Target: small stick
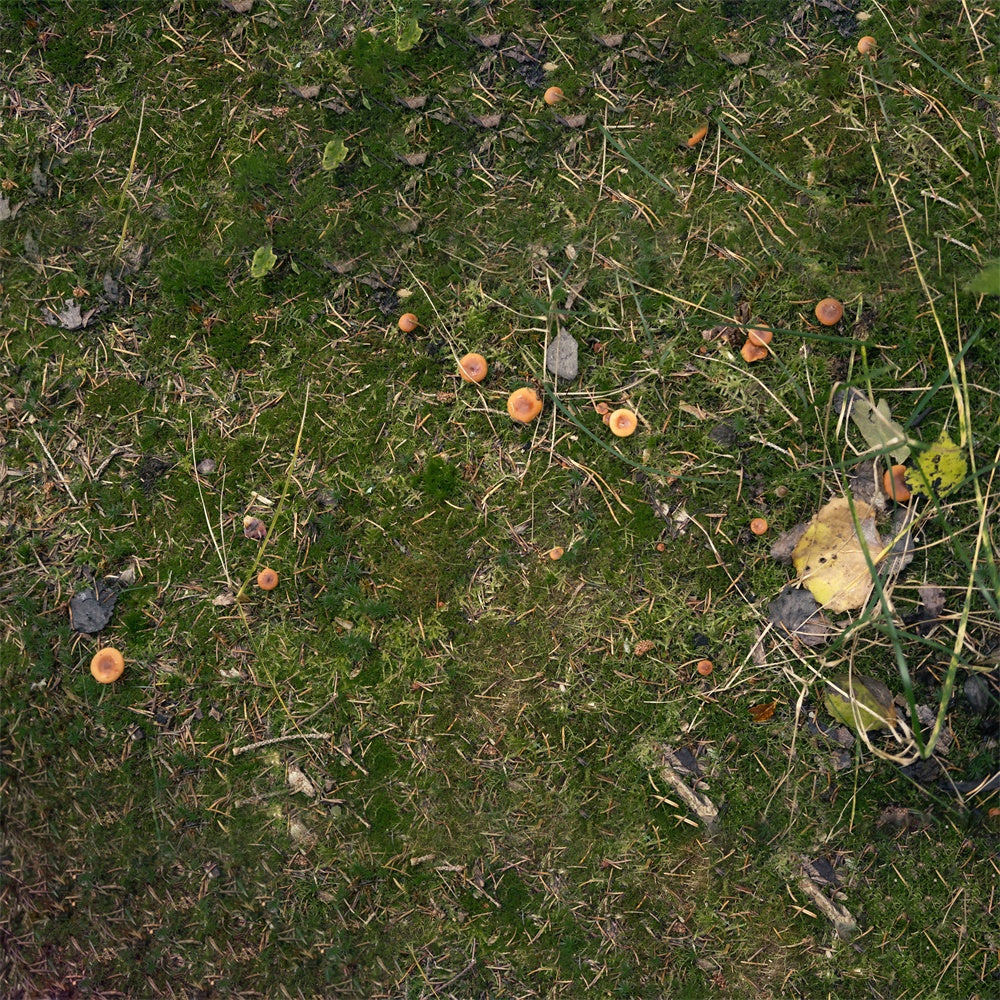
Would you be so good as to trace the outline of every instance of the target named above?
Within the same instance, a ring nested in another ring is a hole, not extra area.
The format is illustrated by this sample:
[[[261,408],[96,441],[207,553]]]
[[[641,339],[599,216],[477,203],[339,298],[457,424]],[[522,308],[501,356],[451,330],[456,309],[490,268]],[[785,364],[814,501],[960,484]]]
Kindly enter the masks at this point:
[[[240,747],[233,750],[233,757],[239,756],[243,753],[262,748],[279,743],[300,739],[313,740],[328,740],[332,738],[333,733],[296,733],[267,739]]]
[[[45,454],[48,458],[54,469],[57,477],[75,504],[79,503],[78,502],[71,489],[68,481],[53,458],[46,445],[43,439],[37,430],[33,430]]]

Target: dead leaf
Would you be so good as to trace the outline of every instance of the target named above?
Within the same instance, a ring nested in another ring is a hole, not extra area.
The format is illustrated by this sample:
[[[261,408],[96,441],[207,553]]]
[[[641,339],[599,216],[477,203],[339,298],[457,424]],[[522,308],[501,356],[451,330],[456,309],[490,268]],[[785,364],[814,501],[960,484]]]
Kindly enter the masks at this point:
[[[248,13],[252,8],[254,0],[220,0],[220,6],[235,13]]]
[[[24,201],[11,205],[6,195],[0,195],[0,221],[5,221],[14,218],[23,206]]]
[[[314,85],[292,86],[289,87],[290,91],[297,96],[304,99],[309,100],[315,99],[319,94],[321,89],[319,85]]]
[[[945,595],[943,589],[933,584],[925,584],[918,587],[918,593],[922,606],[923,616],[927,619],[939,617],[944,609],[945,605]]]
[[[774,715],[777,705],[777,700],[749,707],[749,712],[754,723],[764,723],[770,720]]]
[[[400,104],[410,110],[418,110],[424,107],[428,97],[421,95],[414,95],[416,96],[402,97],[398,98]]]
[[[905,509],[898,509],[893,517],[892,532],[893,542],[879,568],[879,574],[888,579],[893,578],[903,571],[913,560],[915,549],[910,528],[913,518],[913,513]]]
[[[750,52],[736,52],[734,53],[721,53],[721,58],[728,63],[735,66],[743,66],[748,64],[750,60]]]
[[[809,526],[809,522],[803,522],[779,535],[773,544],[770,551],[771,557],[781,565],[791,565],[793,552]]]
[[[828,640],[834,629],[811,593],[807,590],[789,585],[784,588],[768,607],[768,619],[808,647],[822,646]]]
[[[582,114],[578,114],[576,115],[572,115],[560,117],[559,116],[558,121],[570,128],[580,128],[584,126],[587,120],[587,116]]]
[[[314,785],[299,767],[294,763],[290,763],[287,768],[286,775],[288,785],[292,793],[300,793],[310,797],[315,797],[317,793]]]
[[[86,327],[97,311],[96,307],[83,313],[75,299],[71,298],[64,300],[63,308],[57,313],[45,306],[42,311],[43,318],[48,325],[57,326],[70,331]]]
[[[408,166],[415,167],[423,165],[427,158],[427,153],[412,153],[410,154],[402,154],[398,156],[399,160]]]
[[[868,559],[875,565],[883,557],[882,544],[875,527],[875,510],[862,501],[852,502],[842,496],[827,503],[812,520],[792,553],[792,560],[800,579],[822,606],[838,613],[863,606],[874,586],[868,567]],[[855,515],[862,535],[855,533]]]
[[[237,603],[235,596],[228,592],[224,592],[213,599],[213,606],[220,607],[230,607]]]

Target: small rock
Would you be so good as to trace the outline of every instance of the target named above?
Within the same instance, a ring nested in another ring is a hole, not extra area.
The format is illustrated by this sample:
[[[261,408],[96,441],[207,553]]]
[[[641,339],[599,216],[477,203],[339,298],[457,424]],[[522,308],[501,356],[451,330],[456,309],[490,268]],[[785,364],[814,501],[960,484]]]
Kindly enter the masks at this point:
[[[548,371],[559,378],[570,379],[576,378],[579,370],[578,357],[578,344],[574,337],[563,330],[557,336],[549,345],[547,353],[546,364]]]

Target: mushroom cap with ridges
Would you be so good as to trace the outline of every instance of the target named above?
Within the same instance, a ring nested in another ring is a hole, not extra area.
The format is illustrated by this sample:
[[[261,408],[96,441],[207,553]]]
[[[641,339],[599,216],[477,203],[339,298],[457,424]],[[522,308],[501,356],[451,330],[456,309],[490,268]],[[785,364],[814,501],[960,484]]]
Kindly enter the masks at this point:
[[[91,660],[90,669],[93,676],[99,683],[107,684],[117,680],[121,675],[124,669],[124,658],[120,651],[112,647],[106,647],[97,651]]]
[[[523,387],[511,393],[507,402],[507,410],[512,419],[521,423],[528,423],[536,419],[542,410],[542,403],[533,389],[529,387]]]
[[[619,437],[624,437],[629,436],[636,430],[637,424],[637,416],[630,410],[625,408],[621,408],[610,414],[608,424],[613,434]]]
[[[480,354],[472,352],[463,356],[459,361],[459,373],[464,381],[475,383],[481,382],[488,372],[488,365],[484,357]]]

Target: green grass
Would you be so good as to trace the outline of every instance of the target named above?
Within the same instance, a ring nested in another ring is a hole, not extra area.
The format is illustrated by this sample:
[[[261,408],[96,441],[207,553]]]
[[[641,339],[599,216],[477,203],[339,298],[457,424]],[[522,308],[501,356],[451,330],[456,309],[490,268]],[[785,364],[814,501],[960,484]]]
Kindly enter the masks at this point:
[[[11,996],[984,997],[996,992],[996,790],[959,792],[997,772],[997,487],[1000,411],[997,298],[965,289],[998,250],[996,5],[879,4],[867,20],[802,4],[650,4],[352,5],[258,0],[246,16],[207,2],[169,5],[7,4],[0,16],[3,51],[0,243],[0,529],[8,557],[0,577],[3,799],[2,978]],[[771,541],[841,492],[865,445],[830,408],[837,382],[887,397],[894,417],[925,443],[946,426],[972,463],[959,491],[918,507],[915,562],[825,650],[800,648],[767,623],[767,605],[791,577],[769,555]],[[916,747],[881,732],[845,751],[821,733],[823,678],[848,665],[942,715],[933,775]],[[662,775],[663,746],[694,752],[719,825],[706,831]],[[96,638],[72,631],[68,600],[92,580],[127,573],[111,624]],[[839,885],[823,891],[858,922],[845,941],[801,886],[802,859],[830,861]],[[579,379],[553,384],[543,350],[562,327],[580,343]],[[509,421],[505,397],[526,383],[539,388],[546,410],[531,428]],[[123,649],[124,678],[103,689],[89,677],[89,658],[104,643]],[[739,356],[743,325],[775,329],[771,358],[749,369]],[[944,621],[926,635],[913,620],[925,582],[945,589]],[[456,359],[471,349],[486,355],[491,372],[479,388],[458,380]],[[640,415],[633,438],[611,438],[601,404]],[[78,330],[45,323],[71,297],[93,316]],[[232,596],[265,563],[280,572],[279,589]],[[812,307],[829,294],[846,305],[838,327],[819,327]],[[248,512],[271,527],[265,549],[242,536]],[[323,150],[335,138],[348,147],[344,163],[324,171]],[[249,272],[259,246],[278,258],[262,279]],[[878,39],[877,60],[856,54],[861,34]],[[971,704],[966,682],[985,684],[986,708]],[[407,310],[422,326],[404,335],[395,322]],[[541,101],[550,84],[567,94],[554,108]]]

